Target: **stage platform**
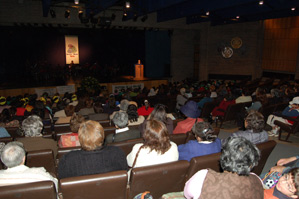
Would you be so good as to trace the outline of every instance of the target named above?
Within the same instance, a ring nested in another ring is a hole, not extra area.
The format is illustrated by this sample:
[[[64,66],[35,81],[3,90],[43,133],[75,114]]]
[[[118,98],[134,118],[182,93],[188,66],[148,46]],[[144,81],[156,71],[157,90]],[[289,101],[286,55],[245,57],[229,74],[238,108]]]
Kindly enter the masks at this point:
[[[116,89],[117,89],[125,87],[130,87],[132,86],[133,88],[141,86],[147,87],[149,89],[152,87],[156,87],[162,84],[168,84],[168,78],[154,79],[148,78],[136,79],[132,76],[122,76],[117,79],[119,81],[105,83],[107,82],[101,82],[100,85],[106,87],[109,93],[113,93],[115,88]],[[44,91],[50,90],[52,91],[56,89],[62,91],[64,88],[66,92],[67,90],[68,92],[69,88],[74,88],[75,92],[80,85],[80,81],[79,79],[73,80],[71,77],[66,83],[65,85],[46,86],[38,87],[18,88],[14,88],[0,89],[0,96],[6,96],[4,97],[22,95],[27,94],[25,93],[32,94],[37,93],[38,95]]]

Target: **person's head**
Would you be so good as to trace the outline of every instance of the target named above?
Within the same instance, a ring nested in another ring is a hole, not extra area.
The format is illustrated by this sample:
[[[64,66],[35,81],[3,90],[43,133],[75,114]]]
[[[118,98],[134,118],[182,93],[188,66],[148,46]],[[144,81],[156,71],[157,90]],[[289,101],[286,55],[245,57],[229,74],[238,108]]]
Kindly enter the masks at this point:
[[[29,116],[25,119],[23,120],[22,124],[22,128],[24,132],[26,137],[37,137],[42,136],[43,124],[42,120],[39,116],[35,115],[30,115],[32,116]]]
[[[282,193],[287,196],[291,198],[298,198],[299,194],[299,168],[293,168],[291,171],[285,174],[281,177],[276,185],[276,188]]]
[[[112,93],[109,97],[108,102],[109,107],[111,108],[115,108],[116,106],[116,102],[115,97]]]
[[[77,133],[80,127],[81,123],[83,123],[85,120],[84,116],[83,116],[79,114],[78,115],[74,113],[71,118],[70,121],[70,127],[71,131]]]
[[[75,107],[72,105],[67,105],[64,109],[66,116],[69,117],[73,115],[75,111]]]
[[[129,118],[127,113],[123,112],[116,112],[114,115],[113,119],[112,119],[114,124],[119,128],[125,128],[128,124],[128,118]]]
[[[103,111],[102,102],[100,101],[96,101],[93,106],[95,113],[103,113]]]
[[[139,116],[137,111],[137,107],[133,104],[130,104],[128,107],[127,112],[129,121],[131,122],[135,122],[137,121]]]
[[[295,97],[292,99],[293,100],[288,103],[294,108],[299,108],[299,97]]]
[[[81,124],[79,129],[78,132],[79,141],[82,148],[87,151],[92,151],[96,149],[101,146],[102,146],[105,136],[104,135],[104,130],[100,123],[95,121],[89,120],[87,121],[86,121]]]
[[[88,108],[92,108],[93,106],[93,100],[91,98],[87,98],[85,102],[85,107]]]
[[[214,131],[211,125],[207,122],[197,122],[193,125],[192,130],[193,134],[194,133],[197,140],[200,141],[212,141],[212,142],[218,137],[215,135],[213,135]]]
[[[147,121],[145,131],[143,135],[144,141],[144,147],[149,147],[151,151],[154,150],[161,154],[163,154],[167,151],[168,151],[171,146],[168,132],[167,128],[164,123],[161,122],[157,120],[154,119],[152,120]]]
[[[185,88],[181,88],[180,90],[180,94],[183,95],[185,95],[186,89]]]
[[[263,131],[265,124],[264,120],[264,116],[260,113],[258,111],[252,110],[250,110],[244,122],[245,122],[245,128],[251,130],[255,133],[258,133]]]
[[[162,104],[159,104],[155,105],[154,109],[149,116],[149,119],[155,119],[159,121],[163,121],[161,122],[166,123],[167,119],[167,117],[166,106]]]
[[[11,142],[7,144],[6,144],[3,149],[1,155],[1,161],[9,168],[15,167],[20,165],[24,164],[25,160],[25,151],[22,145],[22,143],[18,142]]]
[[[147,110],[150,106],[149,101],[148,100],[144,100],[144,105],[146,109]]]
[[[229,137],[227,141],[224,145],[222,151],[222,153],[220,159],[220,164],[223,170],[231,172],[236,173],[239,175],[249,175],[250,171],[254,168],[253,167],[257,165],[260,158],[260,152],[258,148],[256,146],[246,139],[242,137]]]
[[[130,104],[128,100],[127,99],[123,99],[122,101],[121,99],[120,106],[120,110],[127,111],[129,104]]]

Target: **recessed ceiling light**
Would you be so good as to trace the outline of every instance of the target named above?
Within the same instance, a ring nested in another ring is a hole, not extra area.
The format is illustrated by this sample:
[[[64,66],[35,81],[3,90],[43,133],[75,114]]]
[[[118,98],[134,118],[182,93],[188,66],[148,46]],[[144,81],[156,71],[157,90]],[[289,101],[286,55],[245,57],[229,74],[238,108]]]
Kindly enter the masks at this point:
[[[208,10],[206,13],[207,16],[210,14]]]
[[[237,16],[235,17],[238,19],[241,17]]]
[[[296,8],[295,7],[290,9],[293,11],[295,11]]]
[[[259,1],[259,5],[263,5],[264,3],[264,1]]]

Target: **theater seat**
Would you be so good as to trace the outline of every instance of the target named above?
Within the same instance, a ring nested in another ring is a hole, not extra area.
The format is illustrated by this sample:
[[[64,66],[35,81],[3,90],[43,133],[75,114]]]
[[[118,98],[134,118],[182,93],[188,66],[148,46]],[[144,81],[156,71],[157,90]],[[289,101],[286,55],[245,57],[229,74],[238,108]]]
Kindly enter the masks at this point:
[[[0,198],[5,199],[56,199],[57,197],[55,186],[53,182],[51,181],[43,181],[39,182],[29,183],[16,185],[4,186],[0,187]]]
[[[43,150],[31,151],[27,153],[26,162],[26,166],[31,167],[43,167],[49,172],[56,175],[55,161],[53,151],[50,149],[45,149]]]
[[[171,141],[177,144],[178,145],[185,144],[187,136],[187,134],[185,133],[181,133],[183,134],[171,134],[169,135],[170,141]]]
[[[139,138],[137,139],[127,140],[125,141],[110,143],[106,145],[111,146],[116,146],[120,148],[124,151],[125,155],[127,155],[131,152],[134,145],[138,143],[143,143],[143,138]]]
[[[90,175],[74,177],[66,178],[60,180],[60,188],[63,199],[96,199],[94,198],[101,199],[126,199],[127,179],[127,171],[123,170],[121,171],[117,171],[101,174]]]
[[[251,171],[259,175],[260,175],[264,167],[269,156],[275,147],[277,143],[273,140],[269,140],[269,141],[262,143],[256,145],[259,149],[261,153],[261,156],[258,165]]]
[[[188,172],[186,176],[186,181],[190,179],[196,172],[202,169],[205,169],[209,168],[214,170],[215,171],[220,172],[221,170],[221,168],[219,162],[221,153],[213,153],[215,154],[206,155],[192,158],[190,162],[190,166]]]
[[[159,198],[165,193],[182,191],[184,187],[184,180],[189,166],[189,162],[185,160],[179,160],[181,161],[169,162],[171,163],[160,164],[152,166],[133,168],[130,178],[130,185],[128,197],[130,199],[134,198],[136,195],[145,191],[149,191],[154,199]]]

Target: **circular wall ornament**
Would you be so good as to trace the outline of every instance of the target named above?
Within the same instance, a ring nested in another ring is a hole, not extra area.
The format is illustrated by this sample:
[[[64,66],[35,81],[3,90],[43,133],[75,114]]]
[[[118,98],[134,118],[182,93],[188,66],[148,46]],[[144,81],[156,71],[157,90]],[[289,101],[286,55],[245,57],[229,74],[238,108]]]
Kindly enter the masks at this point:
[[[233,37],[235,38],[232,38],[231,42],[231,46],[235,49],[237,49],[241,47],[242,45],[242,39],[238,37]]]
[[[223,54],[221,55],[225,58],[231,58],[233,54],[233,49],[229,47],[224,47],[221,53]]]

